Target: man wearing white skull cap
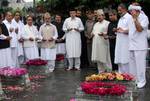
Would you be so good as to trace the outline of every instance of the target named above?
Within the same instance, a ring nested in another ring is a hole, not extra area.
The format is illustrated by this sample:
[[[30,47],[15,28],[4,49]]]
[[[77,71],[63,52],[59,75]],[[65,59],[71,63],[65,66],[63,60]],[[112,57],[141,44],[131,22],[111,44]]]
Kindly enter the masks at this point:
[[[106,19],[105,21],[105,16],[103,10],[99,9],[101,10],[97,10],[97,18],[98,22],[94,24],[92,32],[93,37],[92,44],[92,61],[96,62],[97,64],[99,73],[104,72],[107,68],[106,69],[107,65],[109,67],[111,67],[110,55],[109,48],[109,40],[105,39],[106,34],[107,36],[107,31],[109,23]]]
[[[97,12],[98,15],[104,15],[104,11],[102,9],[98,9]]]
[[[149,21],[148,22],[148,18],[145,14],[144,15],[141,11],[142,8],[140,6],[134,5],[130,5],[129,8],[129,10],[132,16],[132,18],[129,25],[129,43],[130,59],[130,63],[129,61],[130,67],[130,73],[134,75],[136,77],[137,87],[140,88],[144,87],[146,83],[146,79],[145,75],[146,69],[146,55],[148,46],[147,39],[147,33]]]

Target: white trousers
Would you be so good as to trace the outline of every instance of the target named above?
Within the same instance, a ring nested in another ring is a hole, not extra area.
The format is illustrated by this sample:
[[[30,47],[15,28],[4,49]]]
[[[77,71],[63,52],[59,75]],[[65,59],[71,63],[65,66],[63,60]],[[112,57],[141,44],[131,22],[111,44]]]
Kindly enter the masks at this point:
[[[11,52],[11,48],[6,48],[4,49],[0,49],[0,59],[1,57],[0,62],[0,68],[10,66],[12,66],[12,61]]]
[[[80,60],[80,58],[78,57],[74,58],[68,58],[69,65],[69,69],[72,69],[73,67],[73,66],[78,69],[80,68],[80,63],[81,65]]]
[[[127,64],[118,64],[118,72],[121,73],[129,73],[129,63],[125,63]]]
[[[55,68],[55,60],[48,60],[48,66],[49,70],[53,71]]]
[[[12,62],[12,66],[15,67],[19,67],[18,56],[18,52],[16,47],[11,47],[11,52]]]
[[[146,82],[146,78],[145,74],[146,70],[146,57],[147,51],[145,50],[140,51],[142,50],[138,51],[130,51],[130,63],[129,61],[130,65],[130,73],[134,75],[136,78],[137,83],[142,83]]]

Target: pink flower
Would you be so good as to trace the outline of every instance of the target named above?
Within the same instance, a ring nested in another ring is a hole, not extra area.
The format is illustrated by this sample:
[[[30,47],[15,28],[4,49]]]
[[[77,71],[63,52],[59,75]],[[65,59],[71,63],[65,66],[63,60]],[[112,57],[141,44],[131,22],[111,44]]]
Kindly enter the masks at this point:
[[[47,65],[47,61],[40,59],[35,59],[31,60],[29,60],[24,64],[31,66],[29,65],[39,66],[43,65]]]
[[[3,67],[5,68],[0,68],[0,75],[5,76],[21,76],[27,74],[27,70],[24,68],[17,68],[7,67]]]

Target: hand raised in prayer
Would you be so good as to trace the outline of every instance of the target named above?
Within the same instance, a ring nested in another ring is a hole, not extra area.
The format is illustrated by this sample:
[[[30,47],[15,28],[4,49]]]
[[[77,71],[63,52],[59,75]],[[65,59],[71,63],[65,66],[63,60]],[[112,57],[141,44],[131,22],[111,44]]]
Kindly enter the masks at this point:
[[[16,34],[18,34],[18,28],[16,28],[15,31]]]
[[[48,41],[51,41],[55,40],[51,37],[51,39],[50,37]]]
[[[133,10],[132,9],[131,14],[133,18],[133,19],[137,19],[138,15],[137,11],[136,10]]]
[[[125,30],[119,27],[118,29],[117,27],[117,32],[122,33],[127,35],[128,34],[128,30]]]
[[[103,34],[103,36],[105,40],[109,39],[109,38],[107,34]]]
[[[42,41],[47,41],[47,40],[43,38]]]
[[[113,32],[117,32],[117,28],[113,28]]]
[[[80,32],[79,29],[75,28],[74,29],[75,31]]]
[[[59,39],[58,39],[55,41],[59,43],[63,41],[63,39],[61,38]]]
[[[68,31],[68,32],[74,29],[72,28],[66,30]]]
[[[30,37],[29,39],[30,41],[34,41],[34,39]]]
[[[21,37],[18,41],[21,43],[23,43],[24,39],[22,38]]]
[[[14,28],[11,28],[10,27],[9,32],[13,32],[14,30]]]
[[[39,38],[35,38],[36,41],[39,41],[41,39]]]
[[[117,27],[117,32],[122,33],[125,31],[120,27],[118,29]]]
[[[100,36],[103,36],[103,32],[97,34]]]

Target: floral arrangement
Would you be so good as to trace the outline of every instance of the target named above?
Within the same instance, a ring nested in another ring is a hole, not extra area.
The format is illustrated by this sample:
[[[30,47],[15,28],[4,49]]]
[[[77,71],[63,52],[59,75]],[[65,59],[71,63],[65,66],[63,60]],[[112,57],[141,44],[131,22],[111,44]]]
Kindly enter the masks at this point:
[[[86,79],[86,81],[99,81],[110,80],[108,81],[112,80],[111,81],[115,80],[122,81],[129,81],[134,80],[134,76],[130,75],[131,74],[123,73],[112,72],[108,73],[102,73],[95,75],[97,74],[90,75],[92,76],[87,76]]]
[[[3,67],[5,68],[0,68],[0,75],[3,76],[14,76],[12,77],[21,76],[27,74],[27,70],[24,68],[15,68],[7,67]]]
[[[63,54],[59,54],[57,55],[56,56],[56,61],[59,61],[64,60],[64,55]]]
[[[119,84],[111,83],[97,82],[83,82],[81,85],[81,87],[82,91],[83,91],[87,94],[91,94],[103,96],[108,95],[113,95],[111,96],[115,95],[120,96],[126,92],[126,86],[121,85]]]
[[[48,62],[44,60],[40,59],[31,59],[33,60],[28,60],[25,64],[29,66],[32,65],[36,66],[47,65]]]

